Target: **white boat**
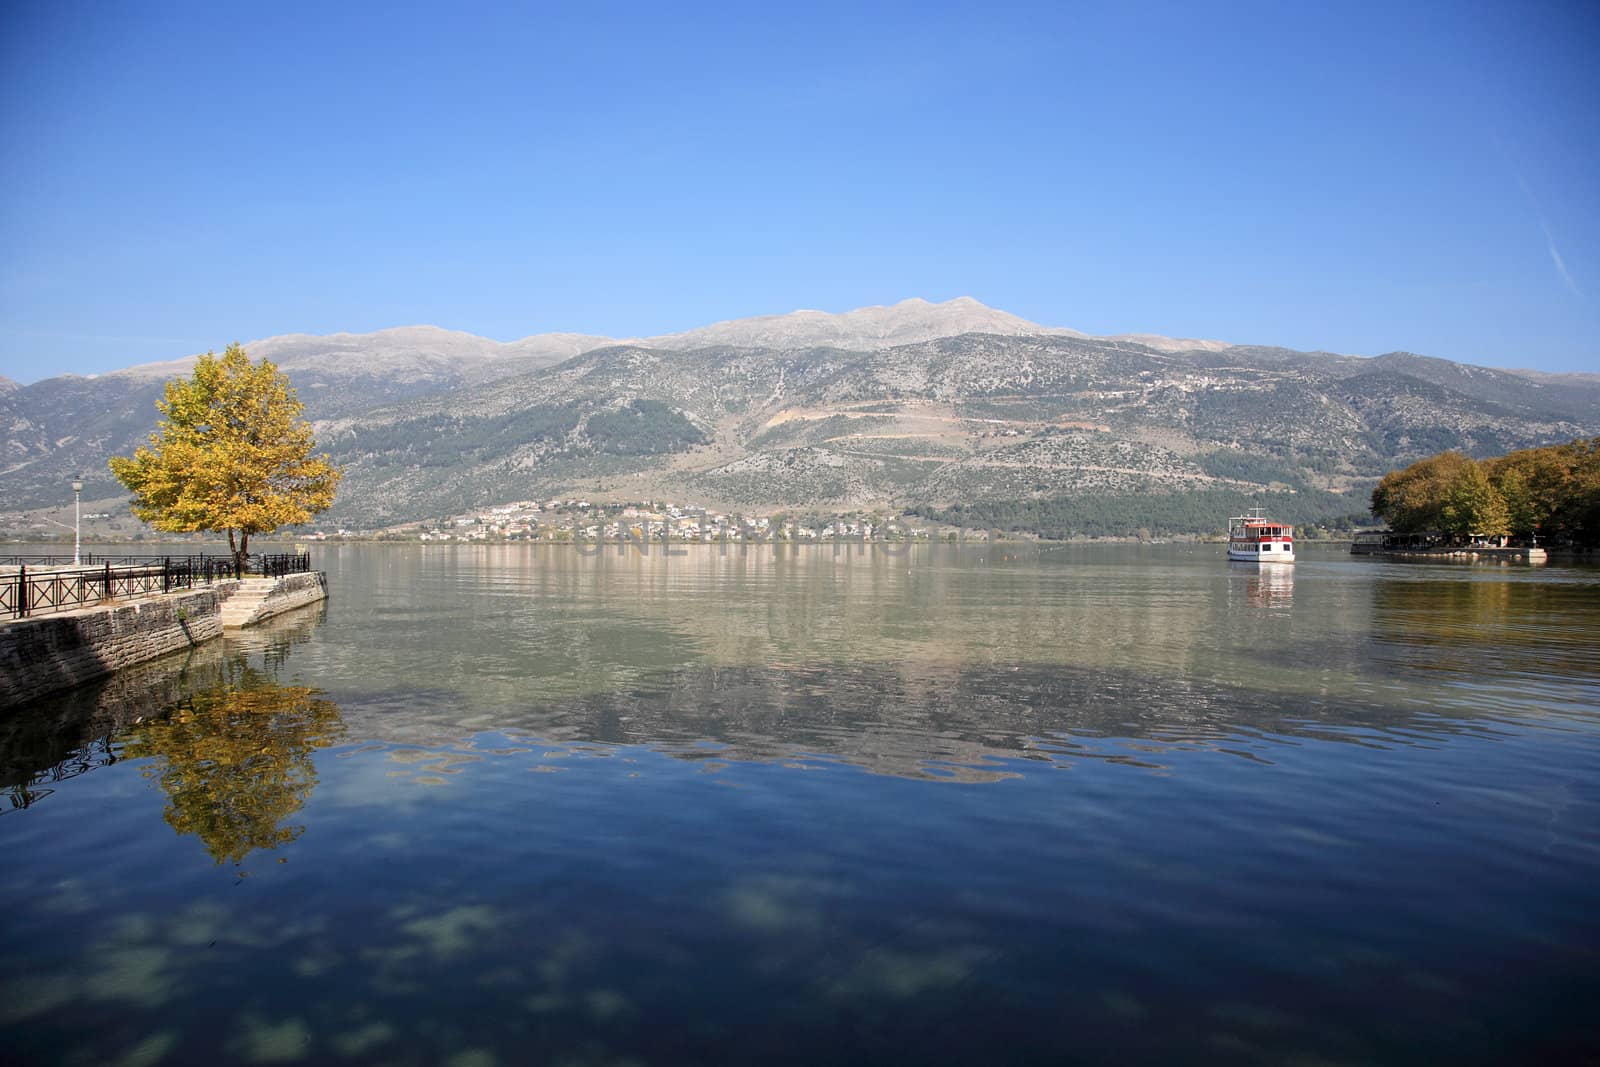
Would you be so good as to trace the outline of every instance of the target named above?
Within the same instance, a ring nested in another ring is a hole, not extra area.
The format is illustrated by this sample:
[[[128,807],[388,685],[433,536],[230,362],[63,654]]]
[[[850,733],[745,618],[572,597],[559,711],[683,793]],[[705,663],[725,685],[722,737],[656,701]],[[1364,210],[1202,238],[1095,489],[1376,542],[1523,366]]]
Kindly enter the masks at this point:
[[[1261,516],[1260,509],[1253,509],[1254,514],[1229,518],[1228,560],[1262,563],[1294,563],[1293,526],[1271,521]]]

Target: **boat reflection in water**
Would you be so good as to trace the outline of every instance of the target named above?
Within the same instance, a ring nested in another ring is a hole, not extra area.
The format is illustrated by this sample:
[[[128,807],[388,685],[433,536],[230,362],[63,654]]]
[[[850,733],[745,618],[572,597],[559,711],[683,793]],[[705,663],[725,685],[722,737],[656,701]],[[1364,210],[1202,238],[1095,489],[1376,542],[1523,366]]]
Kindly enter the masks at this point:
[[[1247,596],[1251,603],[1261,606],[1287,606],[1292,603],[1294,587],[1294,570],[1279,566],[1259,565],[1244,565],[1253,568],[1254,572],[1247,578]]]
[[[1244,601],[1253,607],[1274,608],[1288,607],[1292,604],[1294,587],[1294,568],[1268,563],[1230,561],[1230,592],[1242,591]]]

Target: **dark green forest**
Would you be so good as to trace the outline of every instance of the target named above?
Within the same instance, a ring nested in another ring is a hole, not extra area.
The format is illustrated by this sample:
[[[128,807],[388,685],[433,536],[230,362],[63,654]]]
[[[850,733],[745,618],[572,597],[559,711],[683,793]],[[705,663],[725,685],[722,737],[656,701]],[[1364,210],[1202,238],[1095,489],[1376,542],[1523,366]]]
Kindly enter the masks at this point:
[[[330,438],[328,442],[333,459],[344,463],[358,458],[375,467],[437,467],[458,468],[464,462],[481,461],[532,442],[559,440],[577,427],[581,413],[568,406],[540,406],[498,416],[426,416],[377,425]]]
[[[590,416],[585,431],[596,452],[611,455],[647,455],[679,452],[706,442],[704,434],[690,420],[667,404],[652,399],[638,399],[618,410],[600,412]]]

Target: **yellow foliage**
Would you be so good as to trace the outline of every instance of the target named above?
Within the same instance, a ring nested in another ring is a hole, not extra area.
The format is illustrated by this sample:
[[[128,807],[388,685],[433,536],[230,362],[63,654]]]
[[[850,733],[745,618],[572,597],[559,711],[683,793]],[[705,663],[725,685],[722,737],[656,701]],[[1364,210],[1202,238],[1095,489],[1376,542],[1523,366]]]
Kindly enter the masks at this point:
[[[1591,544],[1600,543],[1600,441],[1600,437],[1513,452],[1479,463],[1456,451],[1441,453],[1385,475],[1372,492],[1371,510],[1398,532],[1435,531],[1465,534],[1510,534]]]
[[[145,771],[168,795],[166,821],[180,834],[196,834],[217,863],[239,863],[254,849],[272,849],[296,839],[304,828],[289,822],[305,802],[317,781],[313,752],[336,743],[344,730],[338,706],[310,687],[278,685],[256,671],[242,667],[228,682],[192,693],[171,715],[141,723],[124,744],[124,756],[154,760]]]
[[[331,506],[341,473],[324,455],[313,455],[314,437],[287,377],[265,358],[254,365],[236,342],[219,358],[209,352],[198,359],[192,377],[169,382],[157,406],[163,417],[157,432],[131,456],[110,459],[111,472],[133,493],[132,512],[161,531],[227,531],[238,552],[246,553],[249,536],[304,522]]]

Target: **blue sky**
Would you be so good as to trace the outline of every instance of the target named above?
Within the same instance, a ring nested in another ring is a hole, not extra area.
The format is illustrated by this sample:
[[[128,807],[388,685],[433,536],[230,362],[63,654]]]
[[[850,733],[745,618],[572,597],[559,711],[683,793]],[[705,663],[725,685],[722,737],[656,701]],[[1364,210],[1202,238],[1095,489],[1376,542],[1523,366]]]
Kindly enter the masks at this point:
[[[357,331],[425,322],[504,339],[557,330],[624,336],[667,332],[746,315],[967,295],[1043,323],[1102,333],[1143,331],[1369,354],[1402,349],[1479,364],[1600,372],[1600,7],[1591,3],[1467,5],[695,5],[115,4],[2,0],[0,37],[0,373],[25,382],[63,372],[91,373],[281,333]]]

